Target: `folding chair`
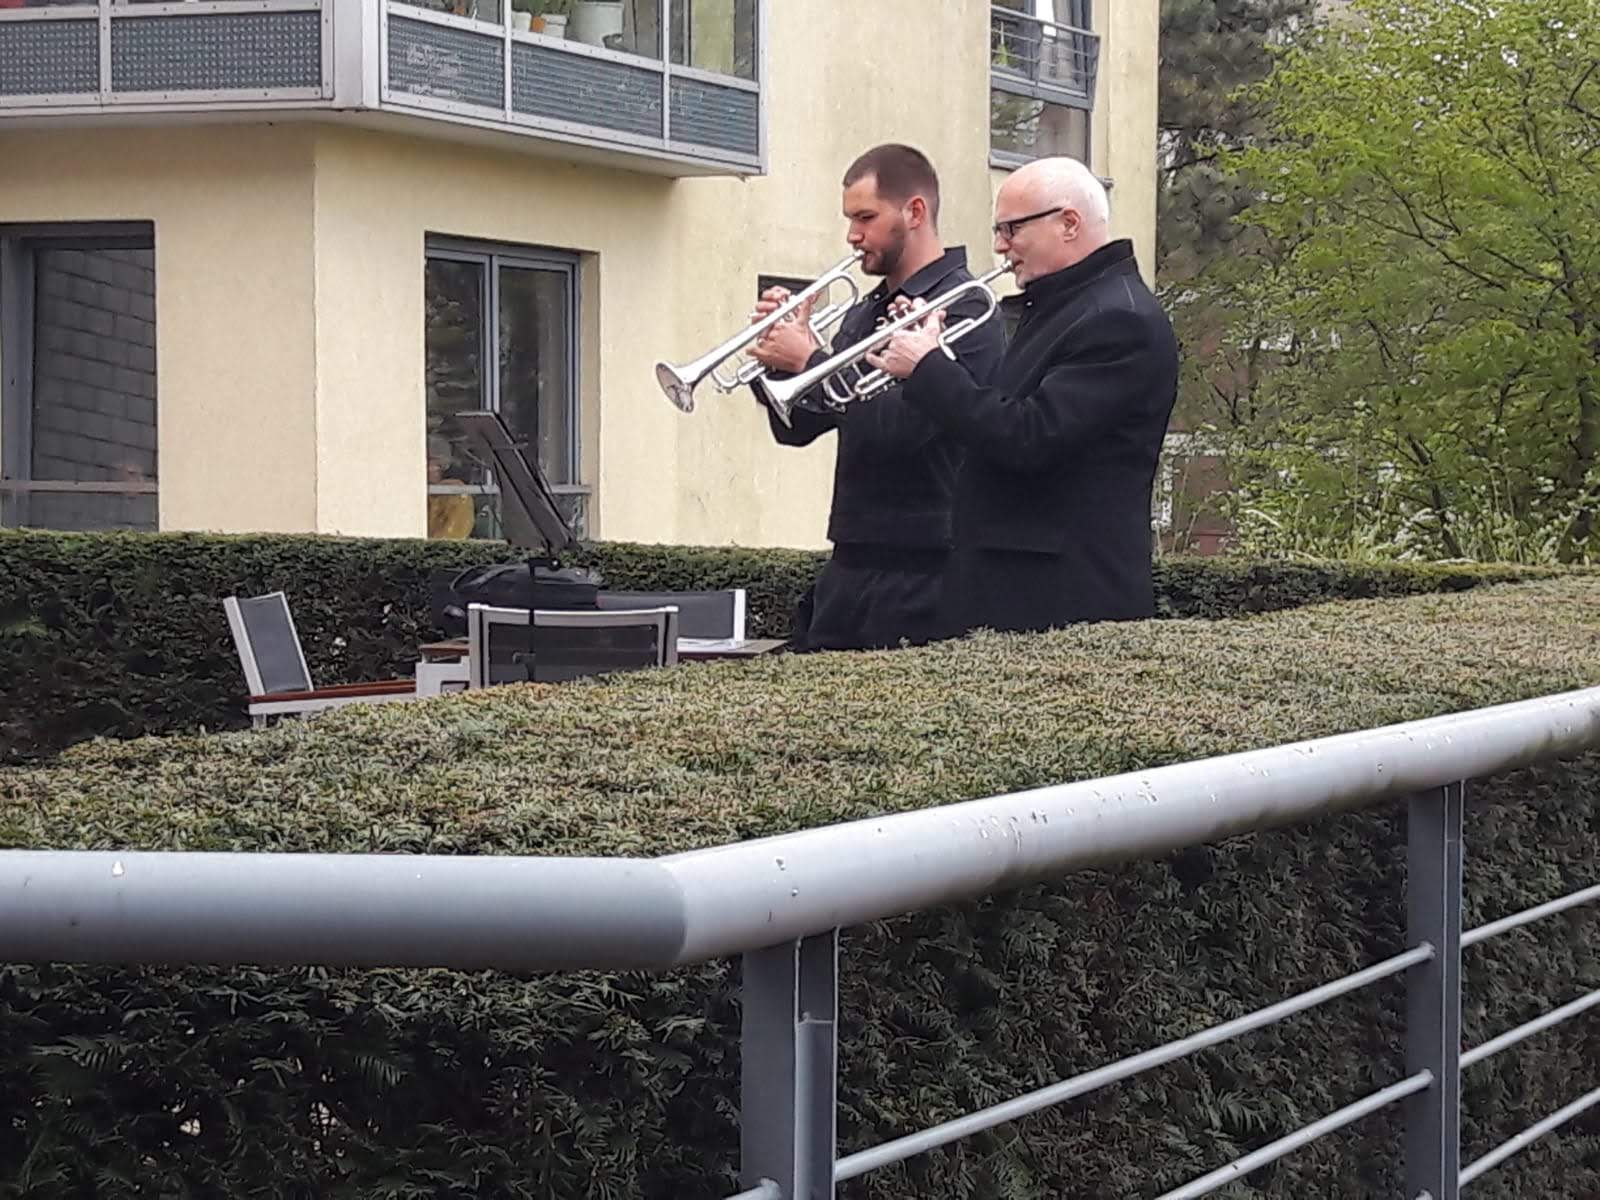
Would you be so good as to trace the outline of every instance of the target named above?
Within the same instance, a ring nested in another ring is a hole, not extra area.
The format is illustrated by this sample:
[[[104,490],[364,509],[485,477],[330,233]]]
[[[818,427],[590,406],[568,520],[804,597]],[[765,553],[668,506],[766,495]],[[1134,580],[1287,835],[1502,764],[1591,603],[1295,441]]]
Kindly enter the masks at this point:
[[[225,597],[223,604],[249,690],[247,706],[254,725],[263,726],[271,716],[302,715],[351,704],[369,704],[417,698],[415,679],[398,679],[318,688],[314,687],[284,592],[278,591],[251,598]]]
[[[473,604],[467,607],[469,689],[510,682],[567,680],[615,672],[670,666],[677,664],[677,610],[672,606],[628,611],[537,610],[534,627],[530,629],[529,610]]]

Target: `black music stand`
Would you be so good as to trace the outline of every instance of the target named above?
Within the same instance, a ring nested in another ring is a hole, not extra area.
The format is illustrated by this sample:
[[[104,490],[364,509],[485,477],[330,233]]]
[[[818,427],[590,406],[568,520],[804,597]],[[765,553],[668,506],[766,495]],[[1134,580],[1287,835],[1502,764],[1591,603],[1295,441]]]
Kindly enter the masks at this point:
[[[524,549],[542,548],[546,567],[556,567],[559,554],[577,545],[576,535],[560,513],[554,496],[537,463],[524,452],[526,443],[515,439],[498,413],[479,409],[454,415],[477,459],[493,471],[500,487],[502,520],[508,543]]]
[[[470,448],[481,464],[491,469],[499,486],[502,522],[507,542],[519,548],[543,551],[529,560],[529,650],[525,657],[529,680],[536,678],[534,664],[538,628],[535,616],[538,572],[542,568],[550,572],[559,568],[559,555],[579,544],[574,531],[561,515],[554,496],[535,458],[525,453],[526,443],[515,438],[498,413],[481,409],[454,414]]]

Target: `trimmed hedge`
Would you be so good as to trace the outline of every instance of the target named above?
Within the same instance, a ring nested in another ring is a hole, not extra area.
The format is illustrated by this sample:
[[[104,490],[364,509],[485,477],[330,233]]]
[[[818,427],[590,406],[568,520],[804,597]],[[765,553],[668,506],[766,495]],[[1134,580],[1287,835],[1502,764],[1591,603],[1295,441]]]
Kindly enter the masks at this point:
[[[118,736],[246,726],[243,677],[221,605],[223,596],[286,591],[314,681],[329,684],[410,674],[420,644],[438,636],[429,616],[430,573],[516,559],[505,543],[293,536],[228,536],[185,534],[71,534],[0,531],[0,679],[0,761],[33,758],[95,735]],[[749,623],[757,636],[782,636],[794,602],[823,558],[803,552],[606,544],[586,547],[569,561],[599,568],[611,588],[748,587]]]
[[[427,582],[431,572],[511,559],[505,544],[292,536],[77,534],[0,531],[0,736],[0,762],[38,757],[84,738],[243,727],[243,679],[220,604],[222,596],[282,589],[288,594],[314,679],[326,684],[409,674],[420,643],[432,638]],[[1218,617],[1328,600],[1416,594],[1539,575],[1521,568],[1252,564],[1225,560],[1168,558],[1156,567],[1162,615]],[[813,552],[601,543],[585,547],[572,561],[599,568],[609,586],[620,588],[747,587],[754,636],[784,636],[796,600],[825,558]]]
[[[573,684],[497,688],[413,705],[350,709],[256,733],[89,743],[34,768],[0,769],[0,846],[652,855],[1600,684],[1600,582],[1570,578],[1391,601],[1324,605],[1250,619],[1090,625],[1035,638],[987,635],[912,651],[705,664]],[[737,965],[721,963],[663,974],[601,973],[525,978],[489,972],[0,967],[0,1197],[247,1195],[263,1197],[719,1197],[730,1192],[737,1147]],[[1404,820],[1395,806],[1253,836],[846,931],[842,963],[841,1142],[848,1153],[1242,1013],[1396,953],[1403,945]],[[1403,989],[1394,980],[1193,1058],[845,1186],[844,1197],[1148,1197],[1402,1076]],[[1484,783],[1469,806],[1468,920],[1485,920],[1600,879],[1600,754]],[[1594,916],[1576,910],[1467,952],[1466,1044],[1476,1043],[1600,983]],[[1469,1158],[1593,1086],[1600,1026],[1583,1017],[1469,1071],[1465,1088]],[[1357,1198],[1402,1194],[1396,1110],[1364,1120],[1232,1188],[1231,1196]],[[1592,1112],[1480,1180],[1474,1198],[1600,1195],[1600,1119]]]

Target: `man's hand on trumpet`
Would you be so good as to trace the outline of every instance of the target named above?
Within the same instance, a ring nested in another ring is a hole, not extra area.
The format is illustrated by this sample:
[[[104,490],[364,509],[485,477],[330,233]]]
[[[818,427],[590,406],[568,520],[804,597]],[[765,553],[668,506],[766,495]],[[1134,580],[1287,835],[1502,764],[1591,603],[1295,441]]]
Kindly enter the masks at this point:
[[[867,363],[898,379],[907,378],[926,354],[938,349],[944,328],[945,312],[941,309],[928,311],[922,320],[910,325],[891,337],[882,350],[865,355]],[[919,298],[907,306],[902,313],[890,313],[896,319],[905,312],[916,312],[927,308],[926,302]]]
[[[810,325],[816,297],[812,296],[803,301],[791,314],[768,329],[749,350],[749,355],[769,369],[795,374],[805,369],[811,357],[820,347]],[[783,287],[773,287],[764,291],[751,314],[751,324],[759,323],[790,300],[791,293]]]

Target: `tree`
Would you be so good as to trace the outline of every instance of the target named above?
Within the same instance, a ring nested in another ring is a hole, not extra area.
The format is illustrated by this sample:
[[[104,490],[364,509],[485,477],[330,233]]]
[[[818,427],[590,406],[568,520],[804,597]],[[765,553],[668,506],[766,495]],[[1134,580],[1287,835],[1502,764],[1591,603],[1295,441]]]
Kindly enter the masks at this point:
[[[1284,250],[1261,230],[1238,219],[1255,195],[1245,181],[1221,160],[1225,151],[1241,149],[1264,132],[1268,116],[1260,100],[1244,89],[1266,77],[1273,67],[1272,47],[1286,43],[1310,23],[1315,0],[1162,0],[1159,100],[1160,146],[1156,275],[1160,292],[1185,351],[1174,429],[1191,430],[1212,425],[1227,430],[1254,424],[1256,397],[1274,360],[1276,306],[1250,294],[1278,274]],[[1179,526],[1197,517],[1194,490],[1203,493],[1216,484],[1216,464],[1204,456],[1172,452]],[[1186,542],[1188,530],[1178,529],[1175,544]]]
[[[1233,303],[1265,302],[1286,350],[1236,459],[1246,473],[1246,511],[1295,520],[1311,549],[1362,542],[1379,552],[1434,556],[1587,559],[1600,550],[1595,508],[1600,495],[1600,246],[1600,18],[1592,0],[1430,0],[1354,0],[1351,20],[1320,31],[1287,54],[1276,71],[1246,92],[1249,106],[1273,114],[1271,135],[1220,160],[1254,182],[1248,221],[1287,254],[1280,274],[1233,290]]]
[[[1230,173],[1218,167],[1220,152],[1242,147],[1262,130],[1263,113],[1260,99],[1244,89],[1268,75],[1273,64],[1269,47],[1288,38],[1310,20],[1315,0],[1162,0],[1158,112],[1161,164],[1158,258],[1162,280],[1184,281],[1199,273],[1234,241],[1241,231],[1232,219],[1249,204],[1250,195]]]

